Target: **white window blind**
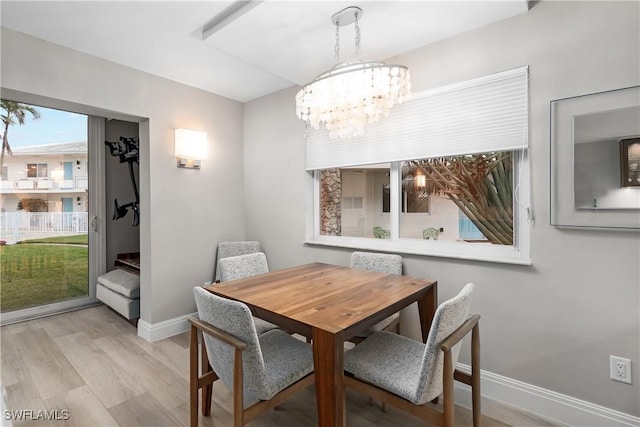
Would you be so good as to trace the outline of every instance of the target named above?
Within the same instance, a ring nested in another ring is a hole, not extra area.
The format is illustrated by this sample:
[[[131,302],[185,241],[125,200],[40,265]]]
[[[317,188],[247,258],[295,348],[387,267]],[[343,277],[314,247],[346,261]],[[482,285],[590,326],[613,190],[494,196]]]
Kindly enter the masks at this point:
[[[307,131],[307,170],[370,164],[453,155],[522,149],[528,147],[528,66],[519,68],[415,94],[406,103],[394,107],[388,116],[375,123],[367,125],[363,136],[347,139],[331,139],[325,129]]]

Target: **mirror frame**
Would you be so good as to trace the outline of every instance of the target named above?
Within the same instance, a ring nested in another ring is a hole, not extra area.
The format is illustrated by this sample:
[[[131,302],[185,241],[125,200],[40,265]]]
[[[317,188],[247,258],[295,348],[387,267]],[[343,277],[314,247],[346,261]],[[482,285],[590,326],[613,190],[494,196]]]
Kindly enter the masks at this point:
[[[640,230],[640,210],[636,209],[576,209],[574,205],[574,117],[583,115],[634,107],[638,107],[640,103],[640,85],[626,88],[555,100],[550,101],[550,226],[630,230]]]

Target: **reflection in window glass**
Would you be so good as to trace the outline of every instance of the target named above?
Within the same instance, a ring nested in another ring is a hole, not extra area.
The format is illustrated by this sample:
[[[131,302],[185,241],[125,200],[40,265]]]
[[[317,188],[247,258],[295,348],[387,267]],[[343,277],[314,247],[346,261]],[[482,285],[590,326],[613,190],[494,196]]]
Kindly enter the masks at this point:
[[[428,213],[429,211],[430,195],[420,192],[411,192],[403,189],[402,194],[402,202],[401,213]],[[389,213],[391,204],[390,195],[390,185],[384,185],[382,189],[382,194],[383,200],[382,204],[384,213]]]
[[[383,189],[389,186],[390,172],[388,165],[374,165],[366,167],[350,168],[336,168],[322,170],[320,174],[320,234],[338,236],[365,237],[386,236],[389,230],[389,214],[383,212]]]

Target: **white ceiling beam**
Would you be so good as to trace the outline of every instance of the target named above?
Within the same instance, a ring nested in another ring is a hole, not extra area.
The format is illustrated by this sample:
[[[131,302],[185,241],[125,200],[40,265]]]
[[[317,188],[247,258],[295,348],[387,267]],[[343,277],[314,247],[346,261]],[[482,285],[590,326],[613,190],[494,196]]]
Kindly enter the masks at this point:
[[[265,0],[239,0],[234,2],[228,7],[218,14],[209,22],[203,27],[202,34],[202,40],[205,40],[215,33],[236,20],[263,2]]]

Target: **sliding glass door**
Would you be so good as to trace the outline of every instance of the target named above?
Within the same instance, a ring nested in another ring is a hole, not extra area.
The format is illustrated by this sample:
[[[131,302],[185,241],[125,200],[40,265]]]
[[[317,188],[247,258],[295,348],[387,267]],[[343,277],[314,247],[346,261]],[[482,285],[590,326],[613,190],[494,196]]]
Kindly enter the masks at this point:
[[[96,278],[104,263],[104,245],[99,226],[100,219],[104,218],[103,188],[104,174],[104,119],[80,114],[3,100],[2,115],[7,118],[3,132],[9,144],[4,144],[3,168],[8,172],[3,175],[1,190],[2,208],[0,215],[0,302],[2,324],[71,309],[94,303]]]

